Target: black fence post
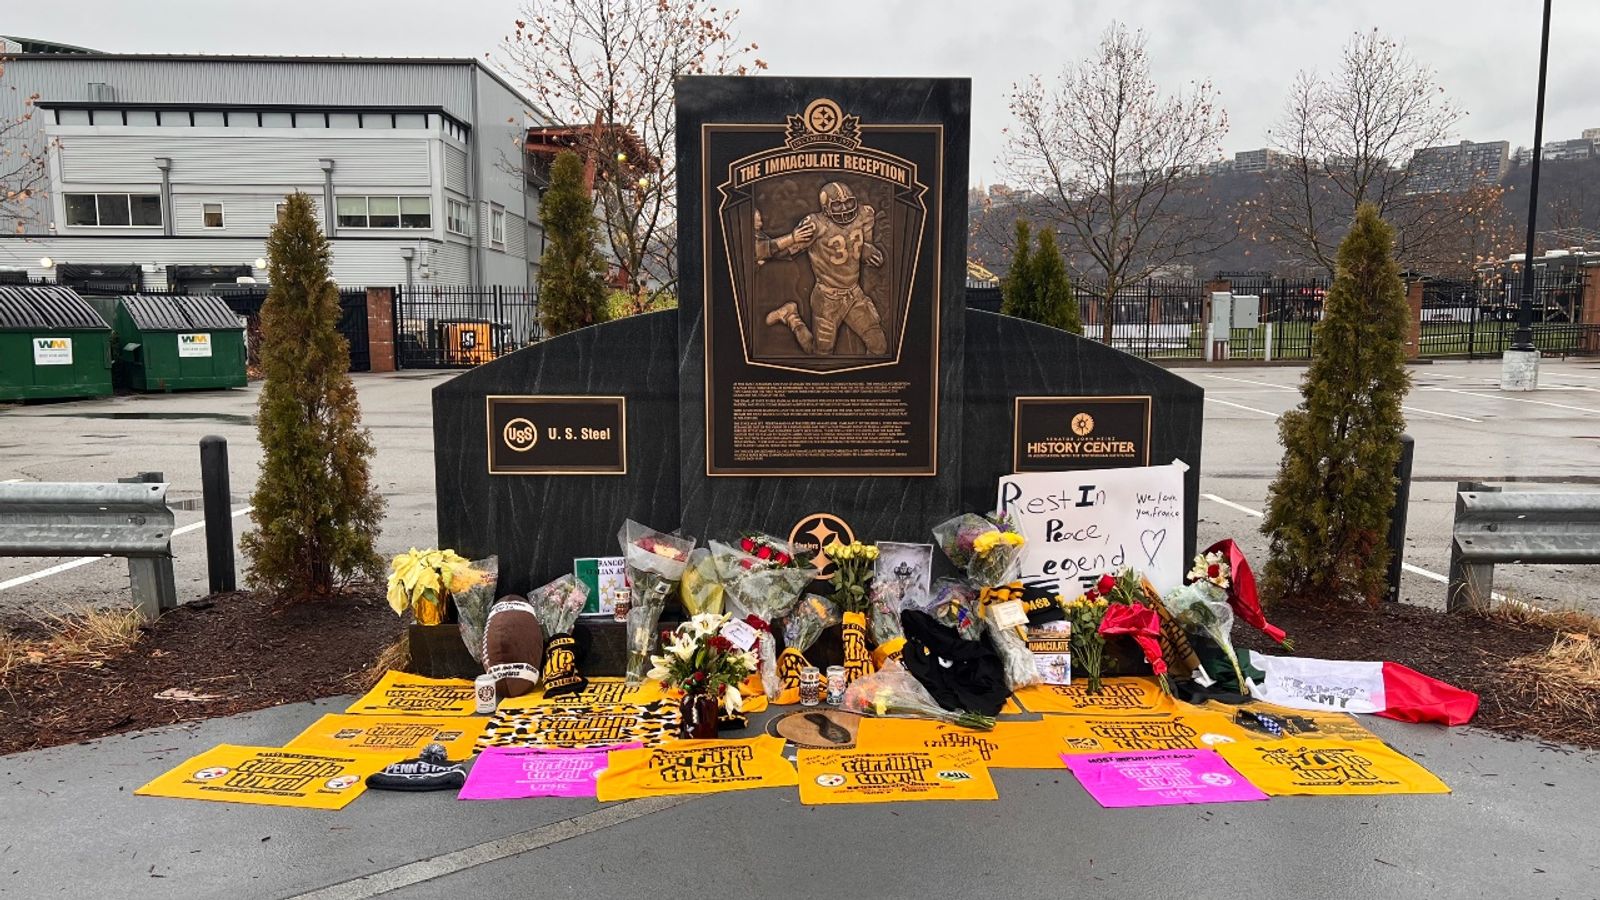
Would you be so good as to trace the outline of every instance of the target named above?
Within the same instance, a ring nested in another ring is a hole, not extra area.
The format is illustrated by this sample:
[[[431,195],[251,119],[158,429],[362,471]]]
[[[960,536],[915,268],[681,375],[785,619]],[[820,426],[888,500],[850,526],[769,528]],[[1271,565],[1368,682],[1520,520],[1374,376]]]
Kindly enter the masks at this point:
[[[201,475],[209,584],[211,594],[236,590],[235,560],[234,555],[227,443],[225,438],[209,434],[200,440]]]
[[[1399,602],[1401,578],[1403,570],[1407,516],[1414,455],[1414,440],[1408,433],[1400,435],[1400,454],[1395,467],[1396,486],[1394,504],[1391,511],[1388,538],[1390,553],[1388,572],[1388,593],[1386,599],[1390,602]]]

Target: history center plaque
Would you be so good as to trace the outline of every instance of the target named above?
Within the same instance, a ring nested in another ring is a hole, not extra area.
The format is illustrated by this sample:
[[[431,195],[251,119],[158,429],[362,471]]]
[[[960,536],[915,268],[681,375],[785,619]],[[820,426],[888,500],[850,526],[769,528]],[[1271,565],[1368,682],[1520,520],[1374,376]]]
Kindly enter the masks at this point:
[[[1013,473],[1039,472],[1148,466],[1150,462],[1151,397],[1146,396],[1018,396],[1014,405]]]
[[[850,476],[930,476],[938,473],[942,205],[944,127],[941,123],[879,121],[827,96],[816,96],[773,121],[704,123],[701,128],[703,291],[706,471],[711,476],[845,475]]]

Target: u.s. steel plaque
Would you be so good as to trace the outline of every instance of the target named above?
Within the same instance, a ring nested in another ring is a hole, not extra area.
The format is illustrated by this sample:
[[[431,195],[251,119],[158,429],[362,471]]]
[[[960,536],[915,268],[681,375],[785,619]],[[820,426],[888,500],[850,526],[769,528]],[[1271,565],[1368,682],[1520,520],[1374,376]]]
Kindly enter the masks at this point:
[[[828,97],[812,97],[777,122],[707,123],[701,129],[706,427],[708,475],[933,475],[937,473],[940,246],[943,125],[868,121]]]
[[[491,395],[487,397],[487,464],[490,475],[622,475],[627,473],[626,431],[626,398],[618,396],[547,395]]]

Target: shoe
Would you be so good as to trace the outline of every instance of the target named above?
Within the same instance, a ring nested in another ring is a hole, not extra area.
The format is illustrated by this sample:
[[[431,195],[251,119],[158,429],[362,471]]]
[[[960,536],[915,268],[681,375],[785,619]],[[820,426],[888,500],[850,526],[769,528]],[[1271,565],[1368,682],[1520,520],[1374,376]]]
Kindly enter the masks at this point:
[[[769,313],[765,319],[766,324],[770,326],[786,322],[793,316],[797,316],[798,308],[796,303],[791,301],[786,303]]]

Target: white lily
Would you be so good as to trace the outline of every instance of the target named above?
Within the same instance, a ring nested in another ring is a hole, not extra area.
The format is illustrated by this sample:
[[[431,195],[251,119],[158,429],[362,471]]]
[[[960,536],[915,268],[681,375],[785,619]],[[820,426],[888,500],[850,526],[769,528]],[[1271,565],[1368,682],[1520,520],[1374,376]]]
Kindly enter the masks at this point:
[[[737,687],[733,685],[728,685],[724,687],[723,701],[723,705],[729,713],[738,713],[742,707],[742,697]]]

